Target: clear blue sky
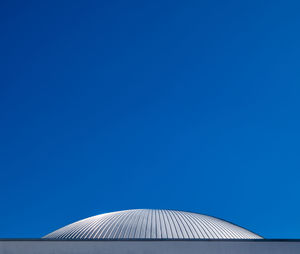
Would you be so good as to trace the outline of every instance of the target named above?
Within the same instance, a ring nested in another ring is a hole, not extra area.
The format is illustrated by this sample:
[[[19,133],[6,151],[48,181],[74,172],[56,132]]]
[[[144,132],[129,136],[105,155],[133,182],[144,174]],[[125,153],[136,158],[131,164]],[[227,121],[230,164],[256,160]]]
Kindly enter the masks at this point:
[[[199,212],[226,219],[269,238],[300,238],[300,117],[300,69],[299,1],[216,1],[111,1],[1,1],[0,6],[0,189],[0,237],[40,237],[71,222],[100,213],[133,208],[166,208]]]

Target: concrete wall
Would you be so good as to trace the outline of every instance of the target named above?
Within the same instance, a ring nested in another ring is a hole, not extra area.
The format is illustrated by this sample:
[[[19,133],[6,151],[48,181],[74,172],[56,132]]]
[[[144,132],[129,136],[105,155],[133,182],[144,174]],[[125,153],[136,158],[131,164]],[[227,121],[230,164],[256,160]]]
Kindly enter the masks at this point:
[[[202,240],[196,241],[192,240],[178,241],[121,241],[68,241],[46,240],[0,240],[0,254],[71,254],[110,254],[114,253],[121,254],[148,254],[152,253],[165,254],[197,254],[201,253],[206,254],[300,254],[300,241],[295,241],[253,240]]]

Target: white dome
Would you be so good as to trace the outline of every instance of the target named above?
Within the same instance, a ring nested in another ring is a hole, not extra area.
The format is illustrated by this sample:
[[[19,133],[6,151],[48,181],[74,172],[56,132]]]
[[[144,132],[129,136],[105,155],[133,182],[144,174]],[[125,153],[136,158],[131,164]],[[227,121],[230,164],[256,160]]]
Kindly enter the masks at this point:
[[[42,237],[46,239],[135,239],[261,239],[262,237],[234,224],[209,216],[195,213],[171,210],[134,209],[136,210],[128,210],[109,213],[93,216],[68,225]]]

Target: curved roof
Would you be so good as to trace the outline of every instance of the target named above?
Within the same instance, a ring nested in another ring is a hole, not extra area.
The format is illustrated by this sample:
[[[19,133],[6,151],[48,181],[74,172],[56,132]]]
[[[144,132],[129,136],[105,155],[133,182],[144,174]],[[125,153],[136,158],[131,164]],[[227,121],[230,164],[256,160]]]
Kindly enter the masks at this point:
[[[46,239],[260,239],[260,236],[234,224],[209,216],[195,213],[172,210],[134,209],[109,213],[98,215],[84,219],[68,225],[42,237]]]

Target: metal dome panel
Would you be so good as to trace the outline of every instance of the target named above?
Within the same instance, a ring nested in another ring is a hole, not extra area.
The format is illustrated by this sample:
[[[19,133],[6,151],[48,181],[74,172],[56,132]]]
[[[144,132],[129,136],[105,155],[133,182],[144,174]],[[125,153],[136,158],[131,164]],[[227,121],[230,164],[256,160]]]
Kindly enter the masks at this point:
[[[171,210],[134,209],[103,214],[87,218],[68,225],[42,237],[46,239],[124,239],[261,239],[262,237],[234,224],[209,216],[195,213]]]

